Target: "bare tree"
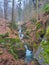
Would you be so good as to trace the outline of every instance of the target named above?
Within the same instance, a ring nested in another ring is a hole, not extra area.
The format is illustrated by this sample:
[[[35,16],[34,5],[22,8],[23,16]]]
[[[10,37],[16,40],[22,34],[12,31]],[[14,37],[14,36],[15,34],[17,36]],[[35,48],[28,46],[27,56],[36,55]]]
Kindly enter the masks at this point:
[[[37,23],[38,21],[38,0],[37,0],[36,4],[37,12]]]
[[[7,19],[7,12],[8,4],[8,0],[4,0],[4,18]]]
[[[12,15],[11,26],[11,30],[13,30],[13,25],[15,21],[14,18],[14,9],[15,5],[14,7],[15,2],[14,4],[15,0],[12,0]]]
[[[14,20],[14,1],[16,0],[12,0],[12,23]]]
[[[7,21],[7,12],[8,4],[8,0],[4,0],[4,17]],[[5,22],[5,32],[6,30],[6,20]]]
[[[21,0],[18,0],[19,4],[18,2],[18,20],[21,21],[22,9],[21,10],[22,3],[21,5]]]

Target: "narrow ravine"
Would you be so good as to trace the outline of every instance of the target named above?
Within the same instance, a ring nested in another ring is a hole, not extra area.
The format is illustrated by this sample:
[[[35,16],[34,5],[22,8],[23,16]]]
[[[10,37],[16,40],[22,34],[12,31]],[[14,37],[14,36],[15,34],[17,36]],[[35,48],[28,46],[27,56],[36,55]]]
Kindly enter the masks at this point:
[[[27,45],[23,39],[24,35],[22,31],[22,30],[21,26],[18,31],[19,38],[21,39],[23,43],[26,50],[25,54],[25,58],[24,59],[26,63],[28,63],[32,61],[33,61],[33,52],[30,50],[29,49]]]

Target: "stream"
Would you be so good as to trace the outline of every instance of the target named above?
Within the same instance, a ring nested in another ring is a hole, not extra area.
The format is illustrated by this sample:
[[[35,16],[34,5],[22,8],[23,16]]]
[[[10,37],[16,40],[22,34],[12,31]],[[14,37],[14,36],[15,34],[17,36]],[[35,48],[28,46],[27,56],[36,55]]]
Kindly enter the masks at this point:
[[[24,57],[25,62],[29,62],[33,61],[33,52],[30,50],[29,49],[26,43],[25,44],[25,40],[24,42],[23,39],[24,35],[20,26],[18,33],[19,37],[23,42],[24,44],[24,46],[26,50],[25,55],[25,59]]]
[[[28,49],[27,45],[24,45],[24,46],[26,50],[25,58],[25,62],[29,62],[33,61],[33,52],[32,51]]]

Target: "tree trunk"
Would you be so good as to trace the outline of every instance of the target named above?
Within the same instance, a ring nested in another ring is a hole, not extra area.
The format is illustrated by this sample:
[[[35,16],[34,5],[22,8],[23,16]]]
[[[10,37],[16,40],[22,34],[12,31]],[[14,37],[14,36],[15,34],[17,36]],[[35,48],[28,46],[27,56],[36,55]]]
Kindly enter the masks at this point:
[[[4,0],[4,17],[7,21],[7,12],[8,4],[8,0]],[[5,22],[5,32],[6,30],[6,20]]]
[[[37,0],[36,4],[37,12],[37,23],[38,21],[38,0]]]
[[[12,22],[11,20],[12,24],[12,28],[11,31],[13,29],[14,17],[14,1],[16,0],[12,0]]]
[[[4,18],[7,19],[7,12],[8,4],[8,0],[4,0]]]

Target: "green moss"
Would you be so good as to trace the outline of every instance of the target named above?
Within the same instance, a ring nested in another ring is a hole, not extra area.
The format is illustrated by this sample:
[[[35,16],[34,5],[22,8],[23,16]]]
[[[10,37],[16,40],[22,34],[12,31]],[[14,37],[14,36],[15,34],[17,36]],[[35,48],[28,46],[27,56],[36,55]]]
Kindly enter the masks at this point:
[[[44,59],[44,63],[47,63],[48,65],[49,61],[49,41],[43,40],[41,43],[43,49],[43,53],[42,54]]]
[[[23,44],[20,43],[16,43],[15,46],[11,44],[9,45],[9,52],[17,59],[19,58],[19,56],[21,56],[21,55],[19,55],[20,53],[22,54],[25,53],[25,50]],[[21,48],[22,48],[22,51]],[[21,52],[22,52],[22,53]]]
[[[43,45],[41,46],[46,46],[48,43],[48,41],[44,40],[46,41],[42,40],[41,44]]]
[[[4,39],[6,38],[0,38],[0,42],[1,44],[6,42],[7,40]]]
[[[4,34],[0,34],[0,38],[2,36],[4,36]]]
[[[21,42],[19,38],[6,38],[5,40],[10,42],[11,43],[17,43]]]
[[[9,51],[14,57],[14,58],[18,59],[18,55],[13,51],[17,51],[15,50],[11,47],[10,47]]]
[[[0,43],[13,43],[11,44],[16,43],[17,43],[21,42],[19,38],[0,38]]]
[[[46,31],[46,34],[49,35],[49,26]]]
[[[22,53],[22,54],[25,53],[25,49],[23,44],[22,43],[19,38],[1,38],[0,41],[1,45],[2,43],[5,49],[6,48],[14,57],[14,58],[18,59],[19,55],[19,53],[23,52]],[[1,53],[0,52],[0,54],[1,54]],[[20,56],[21,56],[21,55],[20,54]]]

